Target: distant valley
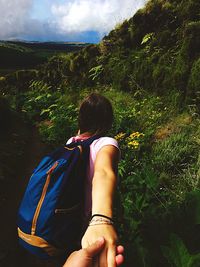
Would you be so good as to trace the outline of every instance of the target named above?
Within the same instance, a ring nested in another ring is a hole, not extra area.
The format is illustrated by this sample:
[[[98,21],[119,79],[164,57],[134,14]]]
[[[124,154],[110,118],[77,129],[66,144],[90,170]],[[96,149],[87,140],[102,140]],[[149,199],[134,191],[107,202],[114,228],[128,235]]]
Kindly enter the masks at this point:
[[[0,75],[2,76],[14,71],[22,69],[32,69],[39,65],[43,63],[49,58],[59,54],[72,52],[77,51],[90,44],[87,43],[75,42],[40,42],[30,41],[32,42],[14,40],[16,41],[0,41]]]

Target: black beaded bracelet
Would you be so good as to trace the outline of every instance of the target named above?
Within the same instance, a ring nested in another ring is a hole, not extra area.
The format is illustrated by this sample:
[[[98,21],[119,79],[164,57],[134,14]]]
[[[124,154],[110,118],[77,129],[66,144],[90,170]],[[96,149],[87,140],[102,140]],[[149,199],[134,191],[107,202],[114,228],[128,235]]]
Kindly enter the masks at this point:
[[[114,220],[112,218],[105,215],[99,214],[95,214],[91,216],[91,221],[94,217],[98,217],[96,216],[101,217],[102,217],[107,219],[114,223]]]

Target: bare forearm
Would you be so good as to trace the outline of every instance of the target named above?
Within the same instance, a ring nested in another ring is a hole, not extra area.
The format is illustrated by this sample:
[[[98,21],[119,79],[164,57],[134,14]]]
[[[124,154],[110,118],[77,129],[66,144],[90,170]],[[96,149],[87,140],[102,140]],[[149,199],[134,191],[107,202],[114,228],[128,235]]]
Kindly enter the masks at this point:
[[[103,214],[112,217],[113,198],[115,190],[116,182],[116,175],[112,172],[108,172],[102,171],[95,173],[95,174],[93,178],[92,195],[92,214]]]

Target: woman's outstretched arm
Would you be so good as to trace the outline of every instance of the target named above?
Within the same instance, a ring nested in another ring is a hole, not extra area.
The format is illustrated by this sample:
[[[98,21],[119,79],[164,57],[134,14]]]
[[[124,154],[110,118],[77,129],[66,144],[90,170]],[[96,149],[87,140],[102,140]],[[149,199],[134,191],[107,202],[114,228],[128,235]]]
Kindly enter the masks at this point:
[[[115,147],[111,145],[107,145],[102,147],[98,153],[95,161],[93,182],[92,187],[92,214],[101,214],[112,218],[113,214],[113,200],[117,179],[117,168],[119,157],[119,150]],[[96,215],[95,220],[97,221],[90,226],[89,225],[82,239],[82,247],[85,248],[93,243],[97,239],[103,235],[105,239],[105,246],[99,257],[97,266],[104,267],[116,267],[116,261],[115,259],[117,251],[116,252],[117,242],[117,235],[115,230],[112,224],[102,223],[100,218]]]

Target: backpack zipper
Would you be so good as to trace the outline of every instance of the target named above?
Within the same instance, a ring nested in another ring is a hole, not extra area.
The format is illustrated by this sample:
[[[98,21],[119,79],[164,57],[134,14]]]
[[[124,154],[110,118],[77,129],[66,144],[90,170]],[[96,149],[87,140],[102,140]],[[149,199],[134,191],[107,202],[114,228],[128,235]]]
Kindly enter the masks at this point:
[[[55,214],[67,214],[73,211],[78,209],[80,207],[80,203],[79,203],[75,205],[70,208],[59,208],[55,209]]]
[[[37,206],[35,211],[32,223],[31,231],[31,235],[35,235],[37,221],[39,216],[40,211],[46,195],[47,191],[51,178],[52,172],[54,171],[58,164],[58,162],[55,162],[53,166],[47,171],[47,176],[46,181],[44,185],[42,193]]]

